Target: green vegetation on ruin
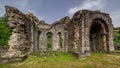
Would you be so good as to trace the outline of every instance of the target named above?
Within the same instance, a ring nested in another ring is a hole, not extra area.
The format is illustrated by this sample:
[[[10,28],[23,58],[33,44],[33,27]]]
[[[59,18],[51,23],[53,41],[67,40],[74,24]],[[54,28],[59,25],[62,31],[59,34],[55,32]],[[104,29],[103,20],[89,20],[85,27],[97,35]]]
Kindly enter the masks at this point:
[[[7,17],[0,17],[0,46],[3,47],[8,48],[8,41],[11,34],[11,29],[8,27],[7,22]]]

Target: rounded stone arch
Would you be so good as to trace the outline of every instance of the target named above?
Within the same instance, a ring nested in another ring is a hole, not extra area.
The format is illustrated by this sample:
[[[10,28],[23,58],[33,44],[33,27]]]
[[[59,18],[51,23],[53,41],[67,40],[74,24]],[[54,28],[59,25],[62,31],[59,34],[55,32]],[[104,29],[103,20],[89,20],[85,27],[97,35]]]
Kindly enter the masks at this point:
[[[47,32],[46,35],[49,34],[54,34],[51,32]]]
[[[89,39],[90,51],[93,52],[107,51],[109,50],[108,42],[109,44],[108,40],[109,42],[109,40],[108,36],[109,37],[108,33],[109,35],[109,29],[107,24],[106,21],[102,20],[104,19],[98,18],[96,18],[94,19],[90,22],[89,29]]]
[[[96,22],[100,24],[102,28],[104,33],[109,32],[109,26],[107,22],[106,24],[106,21],[104,19],[100,18],[97,18],[93,19],[89,24],[89,28],[88,26],[89,32],[91,27],[95,22]]]

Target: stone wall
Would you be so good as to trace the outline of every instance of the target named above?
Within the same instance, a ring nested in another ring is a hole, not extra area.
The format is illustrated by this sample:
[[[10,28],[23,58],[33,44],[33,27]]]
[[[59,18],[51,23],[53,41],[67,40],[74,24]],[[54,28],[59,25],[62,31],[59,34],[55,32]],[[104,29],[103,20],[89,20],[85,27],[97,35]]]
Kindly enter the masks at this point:
[[[45,51],[45,52],[50,51],[57,51],[68,52],[72,53],[78,57],[82,57],[89,56],[92,52],[101,51],[109,52],[113,53],[114,52],[113,39],[113,27],[111,19],[109,15],[109,14],[104,13],[99,11],[81,10],[77,12],[74,14],[72,19],[69,19],[71,18],[67,16],[58,21],[57,21],[52,24],[51,25],[46,23],[43,21],[39,21],[37,17],[30,13],[28,14],[23,14],[22,12],[15,8],[14,7],[6,6],[6,15],[8,18],[8,22],[9,26],[13,29],[12,34],[9,41],[9,45],[10,47],[8,51],[4,56],[8,56],[12,57],[16,55],[20,55],[26,52]],[[52,34],[52,39],[51,44],[52,42],[52,47],[50,48],[47,47],[47,34],[50,33]],[[62,44],[59,43],[62,42]],[[94,40],[97,39],[99,40]],[[61,37],[60,35],[61,33]],[[99,43],[101,44],[98,44]],[[96,46],[97,45],[99,46]]]
[[[39,49],[45,51],[43,50],[47,51],[48,50],[47,45],[47,33],[52,33],[52,48],[49,50],[54,51],[67,51],[66,46],[67,48],[67,41],[65,41],[65,29],[66,25],[70,20],[70,18],[66,16],[67,17],[65,17],[59,21],[57,21],[50,25],[45,23],[46,22],[42,21],[37,25],[38,31],[39,33],[40,31],[39,40]],[[62,49],[59,44],[60,43],[59,40],[59,33],[63,34],[62,35],[62,43],[63,41],[62,45]]]
[[[21,12],[17,9],[9,6],[5,6],[6,10],[6,15],[8,18],[8,23],[10,28],[12,28],[12,36],[11,34],[10,39],[8,43],[9,47],[8,52],[3,56],[11,57],[20,55],[25,52],[28,51],[29,51],[30,47],[30,19],[26,17],[26,15]]]
[[[89,56],[91,52],[94,52],[91,50],[91,46],[93,47],[95,45],[95,46],[100,44],[96,44],[100,42],[99,41],[104,44],[101,45],[103,46],[98,47],[98,48],[102,47],[102,51],[105,51],[113,53],[114,52],[113,37],[113,26],[111,21],[111,17],[110,19],[109,14],[103,13],[99,11],[98,11],[83,10],[79,11],[74,14],[72,19],[69,25],[68,26],[69,30],[68,31],[69,43],[68,41],[69,45],[69,51],[76,54],[80,57]],[[95,22],[95,24],[97,23],[99,24],[100,30],[99,36],[96,33],[94,34],[98,37],[102,37],[101,41],[100,39],[101,38],[97,39],[95,43],[91,42],[92,39],[89,39],[92,37],[89,37],[93,34],[90,33],[91,27]],[[92,44],[90,43],[94,44],[94,45],[90,45]]]

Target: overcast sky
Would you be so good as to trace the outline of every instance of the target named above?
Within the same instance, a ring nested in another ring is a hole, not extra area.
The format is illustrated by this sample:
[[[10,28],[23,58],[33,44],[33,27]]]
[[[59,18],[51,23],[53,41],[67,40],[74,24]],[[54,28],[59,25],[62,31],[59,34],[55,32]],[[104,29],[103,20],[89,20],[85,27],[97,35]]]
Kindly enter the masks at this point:
[[[0,0],[0,16],[2,16],[6,13],[5,12],[4,6],[7,5],[13,6],[18,8],[19,9],[24,13],[26,13],[30,12],[34,14],[36,16],[41,20],[45,20],[46,22],[50,24],[64,17],[65,16],[71,16],[77,11],[83,9],[97,10],[101,10],[103,12],[109,13],[112,19],[114,27],[120,27],[120,0]]]

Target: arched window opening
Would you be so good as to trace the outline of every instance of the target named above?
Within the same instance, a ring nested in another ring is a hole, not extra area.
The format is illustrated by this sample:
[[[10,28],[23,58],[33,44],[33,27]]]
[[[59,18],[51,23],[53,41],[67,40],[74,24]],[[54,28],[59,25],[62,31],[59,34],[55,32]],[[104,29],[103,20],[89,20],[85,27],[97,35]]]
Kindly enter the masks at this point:
[[[61,32],[58,33],[59,37],[59,44],[62,49],[63,45],[62,47],[63,42],[62,36]]]
[[[52,34],[53,33],[49,32],[47,34],[47,48],[52,48]]]
[[[40,33],[42,32],[38,31],[37,34],[37,47],[39,50],[39,46],[40,38]]]

